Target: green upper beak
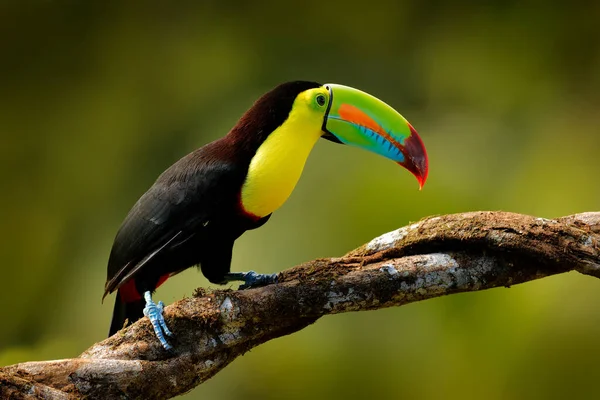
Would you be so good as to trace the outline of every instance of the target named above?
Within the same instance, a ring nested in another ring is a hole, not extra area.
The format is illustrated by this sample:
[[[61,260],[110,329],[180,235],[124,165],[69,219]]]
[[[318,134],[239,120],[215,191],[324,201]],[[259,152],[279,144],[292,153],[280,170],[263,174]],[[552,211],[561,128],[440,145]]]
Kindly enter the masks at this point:
[[[381,155],[396,162],[410,171],[417,179],[422,189],[428,175],[428,160],[426,150],[421,139],[415,130],[405,118],[390,106],[368,93],[346,86],[335,84],[325,84],[330,94],[329,102],[323,124],[323,138],[339,143],[356,146]]]

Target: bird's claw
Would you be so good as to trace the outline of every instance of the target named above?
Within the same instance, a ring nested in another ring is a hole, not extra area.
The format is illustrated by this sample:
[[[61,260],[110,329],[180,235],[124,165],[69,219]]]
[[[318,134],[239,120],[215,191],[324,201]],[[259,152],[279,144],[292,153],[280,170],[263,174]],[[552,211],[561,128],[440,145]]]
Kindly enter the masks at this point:
[[[244,280],[244,284],[240,285],[238,289],[241,290],[250,288],[263,286],[275,283],[277,283],[278,279],[278,274],[259,274],[253,271],[249,271],[242,274],[242,279]]]
[[[149,295],[149,291],[147,297],[145,294],[146,300],[146,305],[143,310],[143,314],[148,317],[154,329],[155,334],[162,345],[166,350],[170,350],[173,348],[165,339],[164,335],[171,336],[173,335],[167,326],[163,316],[164,303],[160,300],[158,304],[154,303]]]

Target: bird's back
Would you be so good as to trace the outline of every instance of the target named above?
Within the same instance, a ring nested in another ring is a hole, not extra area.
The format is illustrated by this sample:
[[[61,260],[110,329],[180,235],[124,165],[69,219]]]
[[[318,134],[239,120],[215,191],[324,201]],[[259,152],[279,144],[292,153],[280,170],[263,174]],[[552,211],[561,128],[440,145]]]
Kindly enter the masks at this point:
[[[148,272],[149,267],[139,266],[149,257],[156,257],[155,252],[168,253],[190,240],[196,243],[201,242],[203,237],[209,238],[219,234],[232,216],[238,213],[236,201],[246,173],[223,156],[227,149],[227,144],[220,140],[209,144],[185,156],[165,171],[131,209],[117,233],[109,258],[105,294],[115,290],[134,274],[142,274],[145,267]],[[172,272],[187,268],[192,265],[181,266],[173,261],[171,265],[163,266]]]

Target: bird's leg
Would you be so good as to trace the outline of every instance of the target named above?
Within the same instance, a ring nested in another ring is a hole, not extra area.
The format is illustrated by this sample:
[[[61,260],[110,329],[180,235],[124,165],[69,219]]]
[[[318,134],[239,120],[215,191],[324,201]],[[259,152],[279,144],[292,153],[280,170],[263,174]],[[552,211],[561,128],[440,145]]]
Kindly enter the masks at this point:
[[[161,300],[157,304],[153,302],[150,290],[144,293],[144,298],[146,302],[146,305],[142,313],[150,319],[156,335],[163,347],[167,350],[171,350],[172,346],[165,339],[164,335],[172,336],[172,332],[168,328],[164,319],[163,314],[164,304]]]
[[[277,283],[277,278],[278,274],[259,274],[253,271],[249,271],[247,272],[240,272],[230,273],[226,274],[224,278],[224,282],[240,281],[244,281],[244,284],[240,285],[238,289],[244,289],[263,286],[275,283]]]

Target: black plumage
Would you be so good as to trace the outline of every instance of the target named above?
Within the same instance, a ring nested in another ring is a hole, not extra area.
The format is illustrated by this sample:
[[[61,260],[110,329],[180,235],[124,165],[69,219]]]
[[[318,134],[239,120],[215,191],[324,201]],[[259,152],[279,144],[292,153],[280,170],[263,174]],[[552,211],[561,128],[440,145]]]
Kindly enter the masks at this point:
[[[292,82],[279,86],[259,99],[242,117],[236,126],[224,137],[206,145],[182,158],[163,173],[154,184],[135,204],[124,221],[116,236],[108,262],[107,279],[104,296],[119,289],[110,330],[110,336],[120,329],[127,318],[131,322],[141,318],[144,302],[141,297],[146,290],[153,292],[160,283],[169,276],[199,264],[203,273],[212,283],[224,283],[224,277],[229,272],[234,241],[247,230],[259,227],[267,221],[270,215],[258,218],[245,212],[240,202],[241,189],[246,178],[251,160],[262,143],[273,131],[285,121],[298,94],[306,90],[321,86],[313,82]]]

